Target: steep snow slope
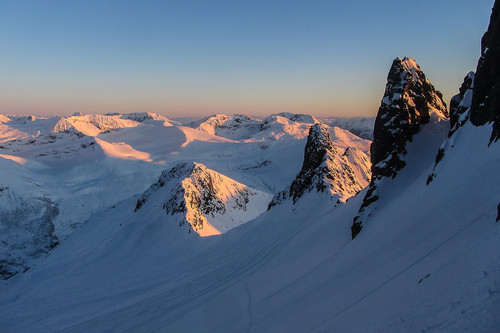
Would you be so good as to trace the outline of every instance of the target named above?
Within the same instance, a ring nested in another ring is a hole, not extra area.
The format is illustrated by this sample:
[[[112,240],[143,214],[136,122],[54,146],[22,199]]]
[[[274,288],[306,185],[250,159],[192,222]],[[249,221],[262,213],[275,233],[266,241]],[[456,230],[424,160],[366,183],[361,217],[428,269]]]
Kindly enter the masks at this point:
[[[344,149],[349,148],[355,148],[364,152],[367,154],[370,154],[370,149],[371,141],[361,138],[355,135],[350,132],[339,127],[329,127],[329,134],[331,138],[333,144],[337,147],[344,148]]]
[[[343,331],[348,332],[371,331],[395,332],[408,331],[461,331],[492,332],[500,323],[496,314],[500,309],[499,223],[495,223],[496,207],[500,197],[493,195],[500,182],[496,174],[500,161],[500,144],[487,147],[491,130],[466,125],[461,131],[454,150],[443,159],[440,175],[431,185],[426,186],[426,177],[432,166],[419,175],[401,173],[398,177],[410,177],[413,186],[381,207],[360,235],[351,242],[349,232],[350,220],[361,203],[361,195],[336,209],[315,194],[310,194],[293,206],[282,205],[264,214],[255,220],[220,236],[202,239],[192,234],[174,232],[180,228],[160,219],[164,211],[132,217],[135,201],[131,199],[94,218],[53,251],[43,264],[6,282],[1,288],[0,321],[5,332],[34,329],[80,332],[105,330],[221,332],[248,331]]]

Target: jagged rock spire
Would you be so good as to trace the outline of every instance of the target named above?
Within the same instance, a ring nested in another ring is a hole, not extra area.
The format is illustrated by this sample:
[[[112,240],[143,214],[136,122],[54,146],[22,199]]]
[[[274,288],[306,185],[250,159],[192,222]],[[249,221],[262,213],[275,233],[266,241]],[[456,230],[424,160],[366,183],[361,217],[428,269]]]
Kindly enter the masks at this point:
[[[311,191],[314,187],[319,192],[323,192],[327,189],[331,176],[328,169],[328,161],[334,160],[339,154],[337,149],[333,144],[325,127],[319,124],[314,124],[310,129],[305,148],[303,165],[300,172],[290,186],[290,195],[294,202],[303,195],[305,191]]]
[[[442,94],[426,79],[425,75],[413,58],[406,58],[402,59],[398,58],[395,59],[389,72],[384,96],[376,118],[374,133],[374,138],[371,148],[372,164],[374,169],[373,176],[380,176],[393,177],[405,164],[401,158],[406,152],[406,143],[412,140],[412,136],[418,132],[421,124],[429,123],[431,116],[446,118],[447,114],[446,105],[442,99]],[[386,163],[378,165],[382,160]]]
[[[173,221],[175,216],[181,227],[189,223],[189,233],[192,229],[201,236],[209,236],[222,233],[248,221],[256,216],[265,209],[267,203],[271,197],[269,194],[253,189],[235,181],[199,163],[181,163],[168,170],[163,171],[158,181],[154,184],[140,196],[136,204],[135,212],[141,211],[148,201],[159,200],[166,215],[170,215]],[[247,205],[252,205],[254,212],[247,212]],[[245,211],[244,218],[240,215]]]
[[[475,76],[474,72],[470,72],[466,75],[457,95],[453,96],[450,102],[450,128],[449,137],[456,132],[459,127],[461,127],[467,118],[465,112],[470,108],[473,92],[473,81]]]
[[[474,93],[472,100],[470,115],[470,119],[473,124],[477,126],[481,126],[489,122],[494,121],[491,141],[497,141],[500,137],[500,6],[499,1],[495,1],[492,12],[488,29],[481,39],[481,56],[479,60],[474,81]]]
[[[357,176],[353,164],[349,159],[355,159],[351,156],[357,153],[362,161],[366,156],[362,151],[352,150],[339,152],[338,148],[334,146],[331,139],[327,128],[323,125],[316,123],[310,129],[305,148],[303,165],[299,173],[288,189],[279,193],[272,201],[269,205],[269,209],[290,197],[294,203],[306,193],[316,190],[316,192],[329,192],[333,197],[336,196],[340,201],[344,201],[364,188],[368,183],[369,179],[369,175]],[[366,159],[365,163],[369,163]]]
[[[394,60],[388,75],[384,96],[375,121],[374,138],[371,148],[372,176],[371,182],[360,209],[360,213],[378,199],[377,191],[377,184],[385,177],[395,177],[400,170],[405,166],[406,147],[407,143],[412,141],[413,136],[419,132],[421,125],[428,123],[432,120],[436,121],[448,117],[446,105],[443,101],[442,96],[427,79],[424,73],[414,59],[406,57],[402,59],[398,58]],[[353,239],[362,229],[362,218],[361,214],[355,217],[351,230]]]

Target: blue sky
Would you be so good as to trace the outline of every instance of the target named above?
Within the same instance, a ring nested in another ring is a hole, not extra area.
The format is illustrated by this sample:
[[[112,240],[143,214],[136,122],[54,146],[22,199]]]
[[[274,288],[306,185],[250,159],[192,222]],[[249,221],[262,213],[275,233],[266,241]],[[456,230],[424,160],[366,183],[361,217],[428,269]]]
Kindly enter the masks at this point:
[[[480,39],[487,27],[494,0],[374,1],[313,1],[236,1],[104,1],[0,0],[0,113],[58,114],[150,111],[172,116],[245,113],[259,115],[285,111],[307,113],[320,116],[336,115],[340,116],[375,115],[383,93],[388,70],[394,58],[408,56],[415,58],[436,88],[443,92],[447,102],[456,92],[467,72],[475,69],[480,50]]]

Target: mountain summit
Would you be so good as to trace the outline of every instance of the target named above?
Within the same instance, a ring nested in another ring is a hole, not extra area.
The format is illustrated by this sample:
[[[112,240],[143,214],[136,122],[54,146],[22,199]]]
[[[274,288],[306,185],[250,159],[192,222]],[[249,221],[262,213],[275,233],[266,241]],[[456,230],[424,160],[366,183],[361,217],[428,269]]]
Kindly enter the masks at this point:
[[[405,158],[407,151],[407,145],[420,130],[421,126],[430,122],[436,123],[447,118],[448,114],[442,96],[427,79],[424,73],[414,59],[406,57],[404,59],[398,58],[394,60],[388,75],[385,91],[376,119],[373,135],[374,139],[371,147],[372,179],[360,210],[361,212],[372,203],[378,200],[377,187],[383,178],[389,177],[393,178],[406,166]],[[362,222],[360,216],[356,216],[351,230],[353,239],[362,229]]]
[[[135,212],[149,204],[149,209],[161,206],[163,210],[182,226],[188,223],[190,227],[189,232],[193,230],[201,236],[209,236],[223,233],[254,218],[264,211],[271,196],[266,193],[253,189],[231,179],[199,163],[180,163],[169,170],[163,171],[157,182],[142,194],[136,204]]]
[[[414,59],[406,57],[402,60],[396,57],[388,75],[384,96],[376,118],[374,130],[374,139],[371,147],[373,178],[388,177],[394,177],[405,165],[403,157],[406,153],[406,143],[412,140],[413,135],[418,133],[421,125],[429,123],[431,119],[447,118],[448,114],[442,95],[426,78],[424,73]]]
[[[328,192],[332,197],[336,197],[341,201],[345,201],[350,197],[354,195],[367,186],[370,176],[368,157],[360,150],[348,147],[343,153],[339,153],[339,148],[334,145],[325,126],[317,123],[310,127],[305,148],[303,164],[301,170],[293,181],[288,190],[283,191],[278,194],[268,206],[271,207],[290,197],[294,203],[306,193],[316,190],[316,192]]]

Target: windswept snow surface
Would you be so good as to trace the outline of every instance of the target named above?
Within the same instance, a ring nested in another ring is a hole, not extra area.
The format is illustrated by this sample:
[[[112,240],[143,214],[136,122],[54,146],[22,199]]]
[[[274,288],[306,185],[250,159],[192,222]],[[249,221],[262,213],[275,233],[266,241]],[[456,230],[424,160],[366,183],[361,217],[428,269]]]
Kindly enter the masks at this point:
[[[420,160],[419,167],[397,175],[395,179],[410,186],[380,206],[362,232],[351,242],[350,225],[361,204],[363,192],[337,207],[323,196],[311,192],[294,205],[285,202],[249,222],[222,235],[202,238],[166,221],[162,209],[134,211],[138,197],[131,197],[94,216],[51,252],[47,258],[24,274],[18,274],[0,285],[0,326],[3,332],[37,331],[44,332],[102,332],[106,331],[165,332],[322,332],[327,331],[350,332],[495,332],[500,325],[500,224],[496,222],[499,185],[500,143],[488,145],[491,128],[466,125],[455,134],[454,148],[449,150],[439,165],[435,179],[427,187],[426,180],[434,163],[432,154],[418,155],[419,151],[409,151],[407,159]],[[228,149],[236,143],[224,142],[209,145],[221,145],[221,166],[229,161],[227,153],[238,159],[237,151]],[[233,173],[257,183],[258,172],[244,173],[258,167],[233,169]],[[203,142],[193,151],[204,152],[208,143]],[[250,155],[256,143],[242,145]],[[209,165],[216,162],[204,154]],[[262,151],[280,147],[271,145]]]

